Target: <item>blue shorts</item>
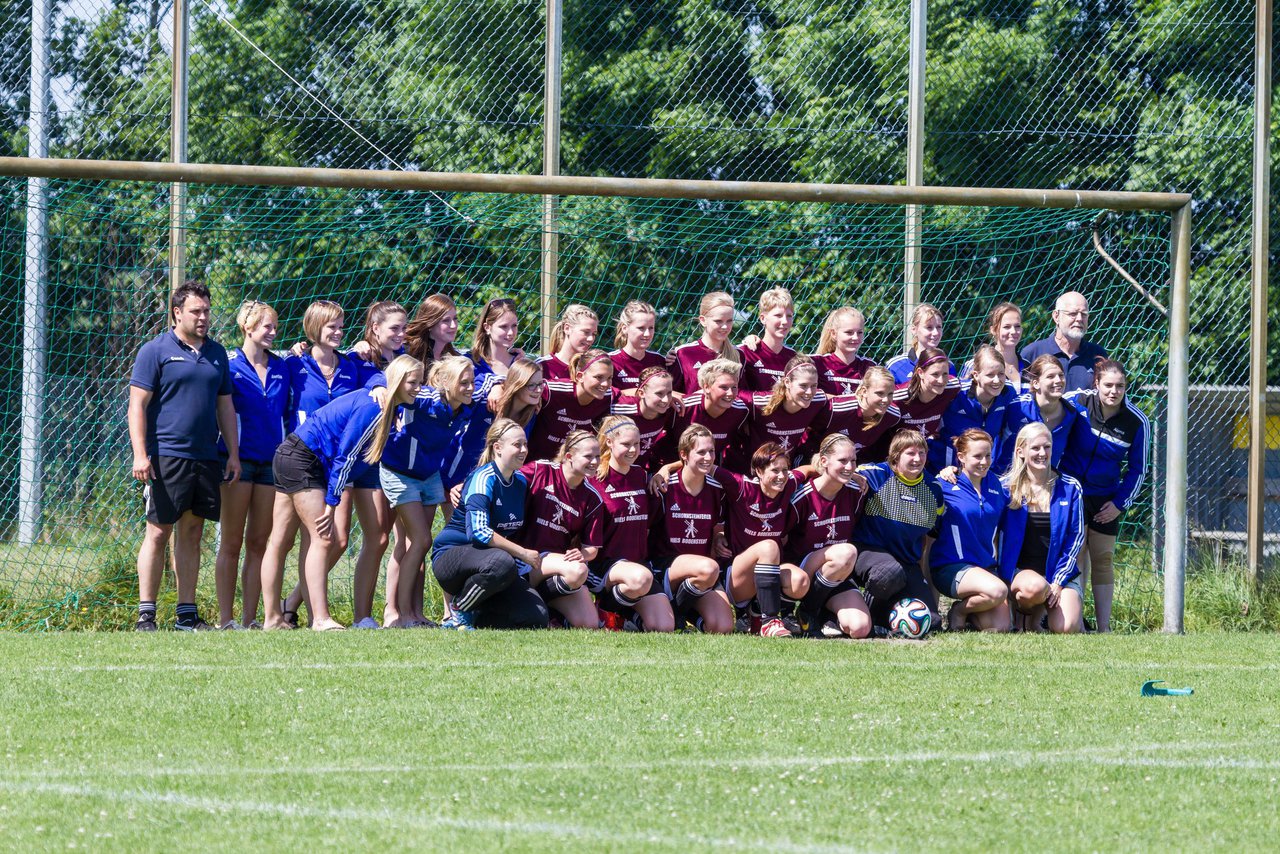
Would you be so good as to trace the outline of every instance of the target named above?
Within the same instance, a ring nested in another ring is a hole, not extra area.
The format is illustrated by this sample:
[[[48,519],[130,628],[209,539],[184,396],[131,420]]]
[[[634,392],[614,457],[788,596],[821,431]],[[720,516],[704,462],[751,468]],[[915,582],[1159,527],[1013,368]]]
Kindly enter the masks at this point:
[[[953,598],[958,598],[958,587],[962,579],[974,565],[967,562],[956,562],[937,567],[931,567],[931,575],[934,587],[938,592]]]
[[[440,475],[438,471],[421,480],[392,470],[384,466],[379,469],[381,488],[392,508],[411,503],[419,502],[426,506],[433,506],[443,503],[445,495]]]
[[[272,469],[272,461],[265,462],[242,459],[241,463],[242,469],[239,482],[257,485],[274,486],[275,481]],[[221,459],[224,470],[227,461],[225,457]]]
[[[381,489],[380,476],[380,465],[373,465],[366,470],[349,485],[353,488],[360,489]]]

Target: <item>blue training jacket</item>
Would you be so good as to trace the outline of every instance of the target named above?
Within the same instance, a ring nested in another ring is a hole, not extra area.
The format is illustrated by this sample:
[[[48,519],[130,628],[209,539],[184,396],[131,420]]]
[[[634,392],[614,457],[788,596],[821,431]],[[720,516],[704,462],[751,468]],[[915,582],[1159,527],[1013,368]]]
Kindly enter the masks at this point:
[[[390,434],[381,462],[384,467],[411,478],[422,479],[441,472],[445,456],[452,443],[458,441],[467,428],[473,406],[468,402],[455,411],[436,388],[423,385],[414,402],[403,408],[399,426]]]
[[[1079,412],[1061,464],[1061,470],[1080,481],[1085,495],[1107,497],[1122,511],[1130,507],[1143,483],[1148,463],[1150,428],[1148,418],[1126,398],[1119,412],[1110,419],[1105,419],[1096,391],[1091,389],[1068,393],[1066,397]]]
[[[1003,450],[1005,422],[1009,408],[1019,396],[1007,385],[985,413],[975,396],[971,396],[970,386],[965,386],[949,405],[944,414],[938,438],[929,442],[929,470],[935,472],[955,463],[956,457],[951,441],[966,430],[972,428],[982,429],[992,437],[992,471],[1004,471],[997,466]]]
[[[312,413],[341,396],[362,387],[359,367],[355,359],[343,353],[337,353],[337,368],[330,384],[325,378],[314,358],[309,352],[300,356],[290,356],[284,360],[291,389],[288,429],[295,432]]]
[[[494,463],[490,462],[472,472],[467,479],[460,502],[454,510],[449,520],[434,541],[432,553],[433,560],[451,548],[462,545],[471,545],[483,548],[489,547],[495,532],[512,539],[523,526],[527,478],[519,471],[514,472],[510,480],[504,480]]]
[[[240,456],[242,460],[266,464],[273,459],[276,449],[286,436],[286,420],[290,394],[289,382],[284,359],[274,354],[268,354],[267,374],[265,384],[260,380],[255,367],[239,347],[228,352],[228,365],[232,382],[232,398],[237,420]],[[225,455],[227,450],[221,436],[218,441],[218,452]]]
[[[1076,561],[1086,535],[1082,490],[1078,481],[1067,475],[1060,474],[1053,485],[1050,509],[1050,538],[1049,551],[1046,561],[1046,578],[1051,583],[1065,585],[1080,574]],[[1004,514],[999,545],[1000,575],[1007,583],[1011,582],[1018,570],[1017,562],[1023,545],[1028,512],[1025,506],[1020,508],[1008,508]]]
[[[1009,495],[995,472],[988,472],[977,489],[963,473],[957,473],[955,485],[939,481],[945,506],[945,512],[939,526],[938,536],[930,552],[930,566],[936,568],[957,563],[988,569],[997,567],[997,540],[1001,521],[1009,502]]]
[[[998,459],[997,471],[1004,472],[1008,471],[1011,465],[1018,432],[1027,424],[1044,421],[1033,392],[1028,391],[1018,396],[1010,403],[1006,413],[1004,435],[1001,441],[1001,455]],[[1079,410],[1064,396],[1062,400],[1064,417],[1057,427],[1052,429],[1052,444],[1051,465],[1057,470],[1065,452],[1074,424],[1079,415]]]
[[[327,478],[326,503],[332,506],[339,504],[343,490],[369,468],[363,457],[374,432],[381,408],[369,391],[361,389],[344,395],[317,410],[294,432],[323,464]]]
[[[455,436],[445,453],[443,460],[442,477],[445,488],[449,489],[465,480],[475,467],[483,449],[487,432],[494,420],[494,414],[488,409],[488,397],[494,387],[503,383],[505,378],[494,374],[488,363],[481,360],[474,369],[474,391],[471,405],[465,408],[468,414],[468,423],[465,430]]]

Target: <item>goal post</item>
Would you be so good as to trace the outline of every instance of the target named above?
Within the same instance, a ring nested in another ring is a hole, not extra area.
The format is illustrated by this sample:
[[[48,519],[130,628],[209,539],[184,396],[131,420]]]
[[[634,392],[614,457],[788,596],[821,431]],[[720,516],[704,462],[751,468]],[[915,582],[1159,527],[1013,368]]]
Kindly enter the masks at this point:
[[[413,303],[431,290],[461,288],[465,331],[475,303],[505,290],[545,320],[544,299],[587,302],[601,314],[601,343],[611,346],[615,310],[631,295],[659,304],[664,345],[696,337],[691,320],[697,290],[730,290],[752,328],[755,296],[767,286],[789,286],[798,299],[797,346],[811,348],[825,312],[843,303],[891,306],[893,312],[876,313],[872,358],[881,361],[900,347],[905,206],[926,210],[919,236],[924,276],[922,299],[937,298],[961,307],[948,316],[945,346],[959,364],[981,336],[980,312],[1014,289],[1028,311],[1028,330],[1046,331],[1044,302],[1082,278],[1117,295],[1132,290],[1088,245],[1093,212],[1111,211],[1131,242],[1128,264],[1147,287],[1168,287],[1168,319],[1111,319],[1138,348],[1149,379],[1164,361],[1167,399],[1150,402],[1166,412],[1162,514],[1152,495],[1152,525],[1163,515],[1163,629],[1181,632],[1187,548],[1187,372],[1191,199],[1187,194],[681,180],[322,169],[207,164],[0,158],[0,178],[43,178],[52,183],[48,215],[81,250],[50,266],[51,285],[81,264],[100,265],[96,277],[145,291],[153,305],[168,291],[139,254],[166,249],[167,211],[153,204],[174,184],[190,186],[187,241],[192,275],[215,280],[223,341],[228,340],[225,314],[267,280],[290,252],[290,318],[311,298],[346,297],[348,340],[359,337],[360,312],[374,294]],[[540,286],[544,199],[562,201],[555,218],[560,256],[559,295]],[[107,212],[89,203],[90,191],[120,184],[144,188]],[[134,337],[163,328],[161,312],[135,321]],[[135,236],[129,246],[93,243],[124,230]],[[119,423],[100,433],[119,441]],[[104,220],[123,216],[127,228]]]

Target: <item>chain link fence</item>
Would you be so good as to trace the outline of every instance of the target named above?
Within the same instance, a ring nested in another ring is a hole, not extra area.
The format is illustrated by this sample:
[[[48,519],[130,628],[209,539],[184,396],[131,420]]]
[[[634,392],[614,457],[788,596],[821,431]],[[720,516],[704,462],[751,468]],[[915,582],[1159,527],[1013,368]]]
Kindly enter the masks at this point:
[[[1103,3],[1090,0],[947,2],[929,4],[924,144],[926,184],[1185,191],[1196,196],[1192,294],[1191,528],[1205,542],[1221,542],[1243,528],[1244,455],[1234,428],[1244,408],[1248,371],[1253,9],[1247,2]],[[909,4],[904,0],[832,4],[811,0],[659,0],[648,2],[564,0],[560,167],[565,174],[701,179],[902,183],[906,176]],[[545,4],[536,0],[399,0],[391,3],[191,0],[189,158],[198,162],[527,173],[543,169]],[[50,156],[137,160],[168,159],[172,9],[162,2],[68,0],[55,4]],[[5,0],[0,7],[0,149],[24,154],[31,0]],[[1005,295],[978,283],[963,292],[932,289],[926,271],[925,296],[951,304],[958,341],[967,341],[981,305]],[[1096,224],[1099,243],[1144,285],[1162,286],[1150,267],[1125,254],[1134,224],[1114,215]],[[1119,321],[1115,272],[1093,301],[1100,324],[1147,328],[1156,320],[1141,300]],[[1065,275],[1027,306],[1027,341],[1047,333],[1050,294],[1076,283]],[[88,328],[102,328],[136,307],[87,303],[76,318]],[[1130,557],[1126,571],[1152,573],[1146,539],[1162,528],[1158,514],[1131,534],[1145,545]],[[7,313],[16,311],[22,252],[4,247]],[[23,218],[23,194],[8,193],[8,240]],[[893,343],[900,333],[889,314],[871,340]],[[146,244],[157,270],[163,268],[164,236]],[[622,291],[639,267],[616,267]],[[579,294],[567,253],[566,295]],[[107,242],[97,249],[105,262],[121,249]],[[6,408],[6,423],[16,426],[16,407]]]

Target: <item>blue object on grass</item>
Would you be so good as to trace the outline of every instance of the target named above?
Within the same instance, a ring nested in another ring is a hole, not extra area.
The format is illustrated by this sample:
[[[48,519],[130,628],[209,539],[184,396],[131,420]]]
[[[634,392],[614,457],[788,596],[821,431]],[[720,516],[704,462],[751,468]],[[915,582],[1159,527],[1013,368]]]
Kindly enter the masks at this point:
[[[1163,680],[1148,680],[1142,685],[1141,692],[1141,696],[1179,696],[1190,695],[1194,693],[1194,689],[1189,687],[1185,688],[1171,688],[1163,687]]]

